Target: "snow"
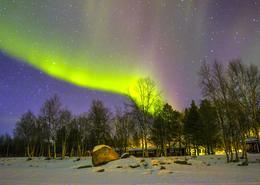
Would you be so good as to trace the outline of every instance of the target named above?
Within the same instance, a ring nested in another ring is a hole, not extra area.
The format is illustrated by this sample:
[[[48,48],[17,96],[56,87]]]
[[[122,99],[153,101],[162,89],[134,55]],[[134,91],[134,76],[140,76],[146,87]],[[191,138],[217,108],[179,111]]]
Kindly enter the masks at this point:
[[[82,169],[76,169],[81,166],[91,165],[91,157],[82,158],[80,161],[75,161],[76,158],[71,158],[63,160],[45,160],[42,158],[34,158],[30,161],[26,161],[26,158],[0,158],[0,185],[48,185],[82,185],[89,184],[94,185],[98,184],[107,185],[113,184],[134,185],[140,184],[141,185],[149,184],[158,185],[160,184],[165,185],[215,185],[219,184],[224,185],[232,185],[236,184],[243,185],[260,185],[260,155],[258,154],[251,155],[249,157],[249,166],[237,166],[239,163],[225,163],[225,159],[224,156],[201,156],[196,158],[186,157],[188,163],[191,163],[192,165],[175,164],[174,161],[179,160],[185,160],[185,157],[173,157],[151,158],[145,159],[132,157],[125,159],[116,160],[102,166]],[[139,163],[140,167],[134,168],[128,167],[131,166],[138,165]],[[104,169],[104,172],[96,172],[101,169]],[[167,168],[161,170],[161,166]],[[151,164],[158,164],[154,166]]]
[[[102,148],[105,147],[109,149],[113,149],[112,148],[106,145],[97,145],[99,146],[95,146],[93,150],[93,153]]]

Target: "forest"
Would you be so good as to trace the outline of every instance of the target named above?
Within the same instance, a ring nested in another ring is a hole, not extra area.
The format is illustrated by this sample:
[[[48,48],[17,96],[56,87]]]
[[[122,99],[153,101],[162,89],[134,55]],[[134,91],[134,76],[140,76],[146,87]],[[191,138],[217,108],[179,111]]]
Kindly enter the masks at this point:
[[[36,115],[29,110],[22,115],[16,124],[12,135],[6,134],[0,136],[0,156],[26,156],[30,158],[37,156],[43,156],[47,159],[54,159],[58,158],[63,159],[67,156],[75,156],[79,157],[91,155],[91,151],[95,145],[106,144],[112,146],[120,153],[127,152],[129,147],[140,147],[142,150],[143,157],[149,157],[148,150],[148,145],[152,144],[156,147],[158,156],[167,156],[166,150],[172,147],[185,147],[187,155],[199,155],[198,151],[201,146],[205,148],[206,154],[214,154],[216,150],[224,150],[227,162],[238,161],[243,158],[247,164],[246,139],[253,136],[259,140],[260,116],[260,74],[257,66],[243,64],[240,59],[230,61],[226,66],[216,61],[213,64],[203,63],[198,74],[199,76],[199,85],[201,89],[203,97],[199,103],[191,102],[190,106],[181,112],[176,110],[168,103],[161,100],[160,93],[157,92],[155,83],[149,78],[140,79],[136,85],[136,91],[139,96],[138,100],[128,96],[128,100],[123,107],[114,111],[109,110],[100,100],[93,100],[93,101],[88,111],[79,115],[73,115],[71,111],[64,107],[57,93],[45,101],[40,109],[39,114]],[[192,149],[196,153],[191,153]]]

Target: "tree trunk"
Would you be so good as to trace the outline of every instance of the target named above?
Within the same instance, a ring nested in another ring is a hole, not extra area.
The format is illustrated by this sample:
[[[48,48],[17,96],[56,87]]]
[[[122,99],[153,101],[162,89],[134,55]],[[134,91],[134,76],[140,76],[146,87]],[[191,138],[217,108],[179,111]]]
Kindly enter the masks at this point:
[[[74,150],[72,146],[70,153],[70,157],[72,157],[74,152]]]
[[[156,155],[158,157],[160,157],[160,151],[161,153],[160,148],[160,146],[158,145],[156,145],[157,150],[155,151],[157,152]]]
[[[54,153],[53,158],[56,159],[56,142],[54,140],[53,147],[53,155]]]
[[[124,147],[124,153],[128,152],[127,151],[127,147],[128,145],[126,140]]]
[[[9,155],[9,149],[10,145],[8,144],[7,144],[6,157],[10,156]]]
[[[44,148],[42,143],[40,145],[39,154],[40,158],[42,156],[44,156]]]
[[[209,156],[211,152],[210,151],[210,147],[208,143],[207,146],[207,153]]]
[[[149,157],[147,145],[147,137],[146,134],[144,139],[145,145],[145,157]]]
[[[34,157],[35,153],[35,147],[37,146],[33,145],[31,149],[31,157]]]
[[[171,142],[169,140],[168,145],[168,149],[170,153],[171,148],[171,144],[170,146]],[[167,150],[166,148],[166,157],[168,155]]]
[[[48,146],[48,158],[51,158],[51,153],[50,144],[49,142],[47,148]]]
[[[210,148],[210,152],[211,154],[215,154],[215,151],[213,149],[213,145],[211,143]]]
[[[199,146],[197,144],[196,149],[198,157],[200,155],[199,152]]]
[[[248,164],[248,158],[246,148],[245,150],[245,155],[244,153],[245,157],[245,163]]]
[[[167,148],[165,143],[162,144],[163,149],[163,153],[166,158],[167,155]]]
[[[248,160],[247,151],[245,139],[244,135],[242,138],[242,147],[243,159],[245,159],[245,163],[248,164]]]
[[[230,159],[232,163],[234,161],[232,148],[230,147],[231,148],[230,151]]]
[[[30,147],[28,143],[26,149],[27,156],[28,158],[31,157],[30,152]]]
[[[34,152],[35,156],[39,156],[39,146],[37,145],[35,145],[35,154]]]
[[[239,162],[238,150],[236,146],[235,149],[235,162]]]
[[[81,144],[81,156],[85,156],[85,149],[84,144]]]
[[[259,141],[259,135],[260,131],[257,130],[259,129],[254,127],[253,129],[254,131],[255,136],[257,140],[256,149],[257,149],[257,153],[259,153],[260,151],[260,147],[259,143],[260,139]],[[251,134],[247,134],[249,135]],[[250,136],[246,136],[248,137]]]
[[[226,160],[228,164],[230,161],[229,155],[227,150],[226,149],[224,150],[226,155]]]
[[[183,155],[182,152],[182,148],[181,150],[182,145],[181,144],[181,140],[179,140],[179,155],[182,156]]]
[[[143,134],[141,139],[142,151],[142,157],[145,157],[144,148],[144,143]]]
[[[190,157],[192,155],[191,152],[191,145],[189,141],[188,145],[188,149],[189,151],[188,150]]]
[[[77,153],[78,157],[81,157],[81,147],[79,143],[77,145]]]
[[[62,156],[61,156],[63,160],[65,158],[66,152],[66,142],[64,140],[62,143]]]
[[[224,150],[226,155],[226,160],[228,164],[230,161],[229,150],[229,146],[228,148],[227,143],[225,143],[227,141],[224,141]]]

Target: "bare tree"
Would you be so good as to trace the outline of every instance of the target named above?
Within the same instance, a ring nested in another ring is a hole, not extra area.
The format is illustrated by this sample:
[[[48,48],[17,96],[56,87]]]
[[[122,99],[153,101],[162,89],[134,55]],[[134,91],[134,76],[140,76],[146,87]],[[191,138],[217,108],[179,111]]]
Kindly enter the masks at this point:
[[[230,62],[228,67],[229,87],[229,94],[232,99],[232,103],[234,106],[233,110],[235,115],[234,119],[237,123],[239,134],[240,137],[237,139],[242,141],[243,157],[245,157],[246,164],[248,161],[247,157],[246,148],[245,138],[249,136],[250,129],[255,135],[258,140],[259,138],[259,127],[257,119],[257,97],[259,94],[260,83],[258,71],[257,67],[252,65],[246,66],[242,64],[241,60],[237,59]]]
[[[90,135],[90,126],[88,118],[86,115],[82,115],[77,118],[78,135],[77,142],[77,151],[78,157],[81,157],[85,152],[85,150],[84,141],[88,140]]]
[[[32,146],[35,139],[37,133],[35,132],[36,130],[36,118],[32,112],[30,111],[29,111],[22,115],[21,119],[17,122],[14,132],[14,134],[16,137],[24,139],[26,143],[26,153],[28,157],[33,157],[33,146]]]
[[[130,112],[125,108],[124,112],[117,110],[115,117],[114,116],[115,130],[114,143],[116,147],[120,150],[120,153],[126,152],[127,151],[127,147],[130,145],[130,141],[132,137],[135,132],[135,125],[133,120],[131,116],[131,112]]]
[[[132,95],[133,100],[136,102],[140,112],[139,117],[140,115],[139,121],[140,119],[139,125],[139,129],[141,138],[143,154],[144,157],[148,157],[148,152],[147,148],[149,132],[152,122],[150,118],[154,108],[155,102],[159,99],[159,95],[154,82],[149,78],[142,78],[140,79],[139,79],[132,93],[134,96]]]
[[[254,132],[256,137],[259,138],[259,124],[257,115],[260,83],[259,73],[257,67],[252,65],[248,66],[242,64],[241,60],[237,59],[229,62],[228,68],[225,70],[221,64],[215,62],[211,70],[210,65],[204,64],[201,68],[201,84],[204,95],[211,100],[216,108],[219,123],[222,129],[224,147],[227,157],[227,161],[233,161],[233,149],[235,152],[235,161],[239,160],[238,151],[242,146],[243,156],[245,159],[245,165],[248,161],[246,151],[246,145],[245,140],[249,135],[250,131]]]
[[[53,157],[55,160],[56,156],[56,148],[57,132],[59,128],[59,124],[58,123],[59,119],[59,115],[61,107],[61,103],[58,96],[55,94],[54,96],[47,100],[46,101],[41,109],[41,113],[40,115],[42,119],[45,123],[49,131],[48,146],[48,156],[50,159],[50,144],[53,144]]]
[[[202,88],[202,92],[205,97],[212,101],[214,105],[216,108],[217,115],[217,119],[222,131],[223,140],[224,148],[226,154],[227,162],[230,162],[230,156],[232,161],[232,150],[231,145],[232,145],[230,136],[231,132],[230,127],[230,123],[231,123],[229,111],[228,96],[228,91],[227,86],[226,75],[224,71],[222,64],[221,66],[216,60],[211,70],[210,66],[205,62],[201,67],[200,74],[201,79],[200,82]]]
[[[69,110],[65,109],[64,109],[60,111],[59,120],[58,124],[59,124],[58,128],[59,128],[61,135],[61,139],[62,149],[61,156],[63,160],[66,154],[67,144],[67,139],[69,135],[70,131],[70,128],[69,128],[71,124],[72,116],[71,112]]]

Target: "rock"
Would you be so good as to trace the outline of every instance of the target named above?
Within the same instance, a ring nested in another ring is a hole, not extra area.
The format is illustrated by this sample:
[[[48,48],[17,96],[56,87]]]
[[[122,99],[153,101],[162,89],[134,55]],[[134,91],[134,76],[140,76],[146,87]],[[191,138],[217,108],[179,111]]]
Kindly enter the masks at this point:
[[[132,164],[128,166],[132,168],[136,168],[140,167],[140,164]]]
[[[158,173],[158,175],[163,175],[172,174],[174,172],[167,170],[160,170]]]
[[[128,153],[124,153],[121,155],[121,159],[128,158],[130,157],[130,154]]]
[[[175,161],[173,162],[177,164],[188,165],[192,165],[192,164],[187,162],[186,160],[182,161],[180,160]]]
[[[161,170],[165,170],[167,168],[165,166],[161,166],[160,169]]]
[[[238,164],[238,166],[248,166],[248,162],[244,162],[246,161],[243,162]]]
[[[144,168],[148,168],[149,164],[146,162],[141,163],[143,164]]]
[[[103,168],[98,168],[100,167],[96,168],[95,167],[94,172],[104,172],[106,170]]]
[[[162,165],[172,164],[172,162],[173,162],[171,158],[162,158],[159,160],[159,164]]]
[[[40,167],[37,165],[29,165],[29,167]]]
[[[78,169],[91,168],[92,168],[92,165],[83,165],[85,166],[80,166],[76,168]]]
[[[99,146],[95,146],[92,153],[92,162],[94,166],[96,166],[104,164],[114,160],[117,160],[119,157],[119,155],[110,147],[106,145],[97,145]]]
[[[140,161],[141,163],[145,162],[145,159],[141,159]]]
[[[145,175],[149,175],[153,173],[153,170],[148,170],[142,173]]]
[[[81,160],[82,159],[78,158],[74,160],[72,161],[75,162],[76,162]]]
[[[159,165],[159,161],[157,160],[152,160],[151,162],[152,166],[158,166]]]
[[[95,171],[97,172],[104,172],[106,170],[104,169],[100,169],[100,170]]]

